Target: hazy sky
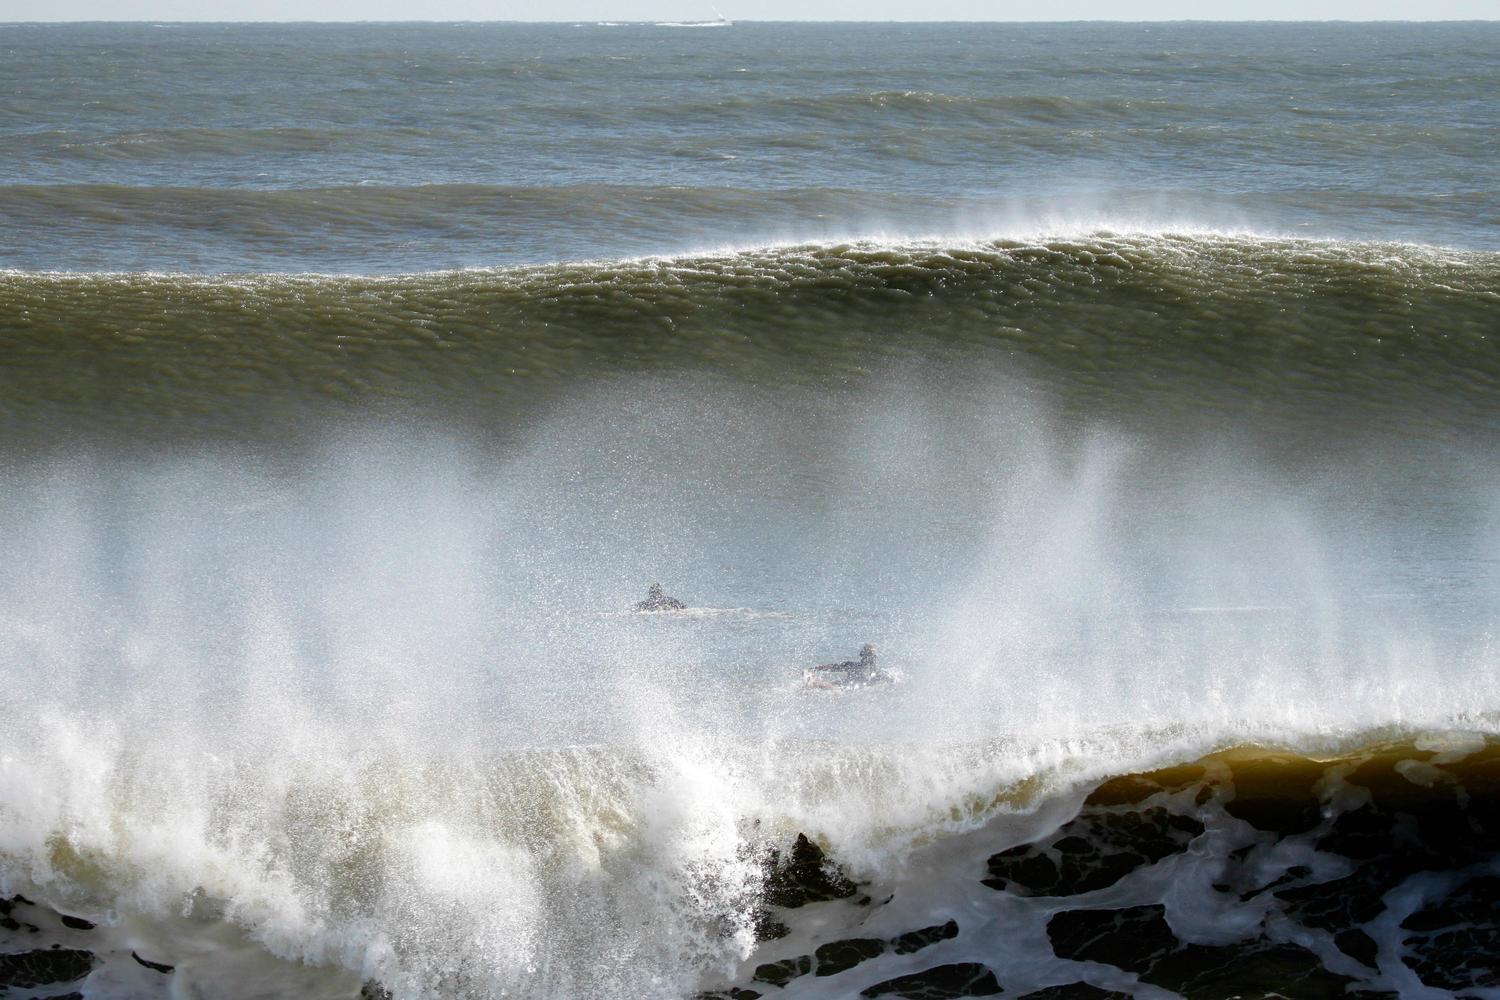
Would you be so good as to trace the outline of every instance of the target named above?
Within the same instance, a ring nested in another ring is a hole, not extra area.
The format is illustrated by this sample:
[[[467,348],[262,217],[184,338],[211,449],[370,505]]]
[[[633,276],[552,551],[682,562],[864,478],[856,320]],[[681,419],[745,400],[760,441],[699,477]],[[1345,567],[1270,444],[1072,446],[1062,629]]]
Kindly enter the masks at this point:
[[[1500,0],[1051,0],[1045,3],[1004,0],[683,0],[311,0],[57,0],[41,5],[21,0],[0,0],[0,21],[58,20],[675,20],[713,18],[716,6],[726,17],[750,20],[1149,20],[1192,19],[1237,20],[1377,20],[1500,19]]]

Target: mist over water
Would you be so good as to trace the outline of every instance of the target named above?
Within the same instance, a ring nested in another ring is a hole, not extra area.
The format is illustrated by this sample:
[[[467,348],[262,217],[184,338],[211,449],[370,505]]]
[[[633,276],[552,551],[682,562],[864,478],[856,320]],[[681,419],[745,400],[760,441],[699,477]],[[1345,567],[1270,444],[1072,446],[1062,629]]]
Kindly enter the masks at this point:
[[[1439,467],[1428,450],[1316,455],[1281,469],[1231,443],[1151,439],[1102,426],[1066,426],[1025,401],[1020,383],[994,385],[979,408],[972,385],[947,398],[910,378],[829,395],[787,392],[769,399],[706,382],[634,380],[595,391],[521,432],[519,442],[498,453],[430,427],[376,426],[334,435],[301,460],[269,462],[243,451],[189,446],[128,463],[100,454],[12,462],[4,497],[6,661],[16,692],[42,706],[87,706],[152,740],[168,735],[202,753],[239,745],[469,753],[638,739],[644,714],[716,744],[851,738],[932,743],[1023,733],[1048,738],[1113,726],[1240,725],[1326,732],[1492,709],[1487,622],[1493,620],[1492,469],[1466,460]],[[867,639],[905,676],[900,694],[838,699],[798,689],[799,666],[845,656]],[[679,617],[622,614],[657,579],[704,611]]]
[[[7,606],[18,625],[10,662],[29,661],[46,689],[70,670],[86,669],[106,704],[115,689],[245,697],[248,677],[271,668],[309,708],[350,713],[378,729],[383,712],[459,712],[500,746],[536,738],[530,698],[562,698],[546,731],[565,743],[606,739],[618,713],[577,695],[640,682],[643,669],[706,721],[746,732],[817,736],[816,713],[787,708],[820,700],[790,690],[795,665],[842,654],[869,638],[911,675],[900,699],[863,699],[913,718],[886,735],[920,739],[931,728],[922,690],[981,692],[960,707],[979,716],[934,728],[950,736],[1012,730],[1023,721],[1069,731],[1090,711],[1093,725],[1215,711],[1241,717],[1240,692],[1218,689],[1269,670],[1283,694],[1292,676],[1352,683],[1420,664],[1390,658],[1480,654],[1489,607],[1493,472],[1482,452],[1460,446],[1444,457],[1423,440],[1352,447],[1342,442],[1282,465],[1250,445],[1209,436],[1154,437],[1101,424],[1068,424],[1027,401],[1024,382],[958,386],[946,395],[921,378],[896,378],[833,394],[788,390],[768,397],[710,381],[636,379],[595,389],[521,430],[500,451],[430,426],[383,425],[333,433],[301,458],[269,460],[250,450],[187,445],[128,463],[100,453],[11,461],[4,501]],[[683,617],[623,614],[658,579],[702,612]],[[1336,709],[1344,694],[1263,706],[1267,721]],[[1072,697],[1115,677],[1121,686],[1113,698]],[[69,620],[85,626],[59,635],[44,623]]]

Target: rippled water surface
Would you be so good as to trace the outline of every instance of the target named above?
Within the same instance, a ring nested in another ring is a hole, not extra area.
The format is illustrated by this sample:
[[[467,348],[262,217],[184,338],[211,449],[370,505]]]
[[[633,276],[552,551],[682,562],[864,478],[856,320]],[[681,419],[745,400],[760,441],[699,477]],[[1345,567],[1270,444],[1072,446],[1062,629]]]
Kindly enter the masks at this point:
[[[1317,236],[1412,239],[1464,246],[1500,247],[1500,113],[1490,95],[1500,89],[1500,32],[1493,24],[1369,25],[735,25],[732,30],[681,31],[647,25],[1,26],[0,220],[9,231],[0,266],[53,269],[393,271],[664,252],[735,243],[891,235],[1012,235],[1020,227],[1113,223],[1204,225]]]

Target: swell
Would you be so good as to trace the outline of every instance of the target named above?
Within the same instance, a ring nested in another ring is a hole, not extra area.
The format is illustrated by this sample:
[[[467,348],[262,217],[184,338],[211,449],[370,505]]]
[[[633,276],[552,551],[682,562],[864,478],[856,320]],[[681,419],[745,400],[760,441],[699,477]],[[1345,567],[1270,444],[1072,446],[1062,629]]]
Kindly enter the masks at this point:
[[[253,155],[268,152],[303,153],[338,148],[377,150],[439,136],[450,138],[466,129],[538,128],[547,121],[584,129],[635,127],[673,134],[698,128],[764,130],[767,123],[808,126],[836,124],[842,129],[889,127],[897,113],[909,124],[1001,127],[1026,124],[1065,125],[1147,124],[1153,116],[1189,116],[1201,110],[1160,100],[1094,99],[1045,94],[971,95],[914,90],[873,90],[785,96],[778,95],[730,96],[703,102],[696,93],[671,102],[638,100],[581,106],[578,102],[518,100],[485,116],[479,107],[419,126],[383,126],[377,123],[331,123],[318,126],[204,127],[162,127],[127,130],[56,128],[21,133],[19,150],[48,159],[97,159],[108,161],[202,155],[213,156]]]
[[[239,187],[145,186],[102,184],[0,185],[0,211],[16,221],[40,227],[72,218],[142,226],[171,225],[186,228],[233,227],[236,217],[255,216],[254,227],[286,230],[290,239],[298,227],[339,223],[373,229],[395,222],[416,226],[451,213],[474,224],[476,216],[512,215],[535,222],[556,222],[570,213],[619,213],[621,224],[640,224],[654,206],[691,219],[716,218],[726,213],[804,208],[853,215],[874,210],[882,201],[881,193],[829,188],[792,189],[771,193],[751,189],[676,187],[666,188],[604,184],[533,186],[452,183],[393,186],[365,184],[304,188],[260,189]],[[943,202],[935,197],[924,204],[930,207]]]
[[[62,420],[84,429],[178,415],[184,427],[239,427],[312,410],[349,412],[365,404],[420,413],[505,413],[519,396],[574,380],[641,372],[704,372],[767,387],[859,385],[893,366],[930,362],[1024,375],[1081,413],[1107,407],[1127,413],[1221,412],[1232,419],[1343,421],[1486,432],[1494,427],[1500,370],[1493,319],[1500,302],[1500,255],[1409,246],[1194,234],[1096,235],[1031,242],[803,245],[689,256],[393,276],[221,276],[7,273],[0,277],[0,346],[9,361],[0,377],[11,427]]]
[[[869,127],[890,127],[896,115],[902,124],[1004,127],[1008,125],[1041,124],[1052,126],[1142,123],[1157,115],[1182,116],[1192,113],[1192,107],[1163,100],[1134,100],[1118,98],[1079,98],[1057,94],[965,94],[912,90],[853,90],[818,94],[733,97],[708,103],[683,102],[667,111],[659,107],[629,109],[629,116],[680,122],[684,117],[723,121],[726,116],[745,125],[760,126],[767,121],[813,125],[837,124],[843,130],[864,122]]]
[[[1449,243],[1455,240],[1472,249],[1495,250],[1490,192],[1477,187],[1456,190],[1415,183],[1402,195],[1316,185],[1294,189],[1205,189],[1205,174],[1146,189],[1043,191],[1031,173],[997,190],[993,178],[958,179],[946,190],[932,187],[927,168],[906,179],[887,177],[862,190],[858,171],[766,190],[764,170],[710,178],[700,172],[743,162],[711,138],[675,141],[666,151],[679,182],[669,187],[640,186],[615,154],[604,155],[612,170],[568,178],[519,170],[514,185],[485,184],[463,170],[411,183],[401,169],[385,170],[367,160],[301,178],[308,186],[247,187],[248,177],[228,186],[219,166],[184,169],[171,187],[113,172],[99,183],[0,185],[0,221],[19,235],[0,251],[0,267],[31,271],[247,272],[397,274],[456,268],[525,266],[557,261],[684,255],[727,239],[744,246],[824,245],[942,235],[957,246],[1006,234],[1082,234],[1090,232],[1242,232],[1251,218],[1266,232],[1292,234],[1314,226],[1329,239]],[[802,160],[825,139],[779,131],[767,151],[775,159]],[[462,163],[491,162],[481,150]],[[664,153],[659,141],[648,138],[653,156]],[[1011,138],[989,140],[1015,151]],[[368,183],[372,174],[390,183]]]

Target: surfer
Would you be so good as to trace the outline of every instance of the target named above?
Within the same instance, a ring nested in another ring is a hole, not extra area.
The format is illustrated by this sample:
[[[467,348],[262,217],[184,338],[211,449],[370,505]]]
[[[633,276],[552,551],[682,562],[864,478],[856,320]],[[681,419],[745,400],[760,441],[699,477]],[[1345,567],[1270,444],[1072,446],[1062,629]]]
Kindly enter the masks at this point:
[[[683,610],[687,607],[683,602],[665,594],[663,589],[659,583],[654,583],[649,587],[647,596],[645,600],[636,604],[634,610],[640,612],[672,611]]]
[[[866,642],[859,651],[858,659],[814,666],[804,671],[804,682],[810,686],[831,688],[838,687],[853,687],[892,679],[877,668],[876,661],[876,646]]]

